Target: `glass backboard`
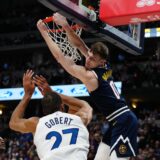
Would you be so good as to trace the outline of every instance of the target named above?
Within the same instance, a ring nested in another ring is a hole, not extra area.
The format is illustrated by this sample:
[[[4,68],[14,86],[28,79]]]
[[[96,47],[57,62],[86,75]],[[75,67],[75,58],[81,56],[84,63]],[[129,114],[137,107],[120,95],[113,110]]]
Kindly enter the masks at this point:
[[[98,37],[104,41],[106,41],[105,40],[122,49],[129,53],[136,55],[141,55],[143,52],[144,29],[144,28],[143,24],[139,24],[123,26],[114,27],[104,23],[100,21],[99,16],[98,18],[99,12],[98,3],[101,1],[85,0],[39,0],[40,4],[41,3],[50,9],[54,12],[58,12],[64,16],[68,19],[78,24],[82,25],[85,29],[85,31],[87,31]]]

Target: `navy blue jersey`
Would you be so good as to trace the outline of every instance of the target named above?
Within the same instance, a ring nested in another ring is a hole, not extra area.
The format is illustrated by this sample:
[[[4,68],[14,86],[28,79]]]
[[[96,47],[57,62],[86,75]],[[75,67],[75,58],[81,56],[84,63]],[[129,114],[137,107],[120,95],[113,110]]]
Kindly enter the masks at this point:
[[[112,77],[112,71],[108,64],[106,67],[102,68],[95,68],[92,70],[96,73],[98,80],[99,85],[97,89],[91,92],[90,95],[91,98],[98,110],[104,114],[106,116],[107,116],[118,110],[121,110],[122,107],[126,106],[126,104],[125,100],[121,98],[114,84]]]

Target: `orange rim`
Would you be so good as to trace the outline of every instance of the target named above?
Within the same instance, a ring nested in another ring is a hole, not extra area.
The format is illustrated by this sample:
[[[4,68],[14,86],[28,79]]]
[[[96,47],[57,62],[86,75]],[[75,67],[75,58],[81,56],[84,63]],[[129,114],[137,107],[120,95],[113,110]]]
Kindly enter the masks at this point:
[[[44,23],[54,22],[53,16],[49,17],[47,17],[41,21],[45,22]],[[61,32],[66,31],[62,28],[60,29],[50,29],[47,31],[52,32]],[[76,30],[81,28],[83,27],[81,27],[77,24],[73,25],[70,27],[74,30]]]
[[[53,16],[49,16],[51,17],[45,17],[47,18],[43,19],[43,22],[48,23],[53,21]]]

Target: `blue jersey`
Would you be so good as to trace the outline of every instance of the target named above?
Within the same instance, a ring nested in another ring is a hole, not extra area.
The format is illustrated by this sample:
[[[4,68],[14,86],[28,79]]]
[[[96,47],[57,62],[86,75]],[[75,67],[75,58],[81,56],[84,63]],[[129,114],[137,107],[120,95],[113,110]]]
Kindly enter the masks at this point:
[[[122,111],[124,109],[120,109],[122,108],[126,109],[126,104],[125,100],[121,98],[114,84],[112,76],[112,71],[108,64],[103,68],[94,68],[93,70],[97,76],[98,81],[99,85],[98,88],[90,93],[90,96],[96,107],[96,108],[106,116],[108,116],[113,113],[117,111],[118,110]]]
[[[104,135],[102,141],[108,145],[110,146],[110,156],[113,151],[116,151],[117,157],[129,157],[136,156],[137,152],[137,127],[138,122],[136,117],[132,111],[130,111],[130,110],[126,104],[125,100],[120,96],[114,84],[112,77],[112,71],[108,64],[106,67],[102,68],[94,68],[93,71],[97,77],[98,81],[98,88],[90,93],[90,96],[96,107],[99,111],[105,115],[109,125],[108,129]]]

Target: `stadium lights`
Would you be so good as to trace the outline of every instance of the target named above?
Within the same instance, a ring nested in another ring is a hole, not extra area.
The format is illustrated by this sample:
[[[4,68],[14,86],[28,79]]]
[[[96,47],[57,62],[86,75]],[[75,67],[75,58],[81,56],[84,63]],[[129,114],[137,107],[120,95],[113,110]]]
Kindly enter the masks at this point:
[[[145,31],[145,38],[153,38],[160,37],[160,27],[156,27],[158,28],[146,28]]]
[[[4,114],[3,113],[3,110],[1,108],[0,110],[0,115]]]
[[[132,102],[132,108],[136,109],[137,107],[137,103],[136,102]]]

